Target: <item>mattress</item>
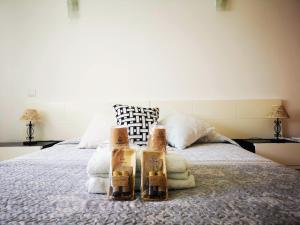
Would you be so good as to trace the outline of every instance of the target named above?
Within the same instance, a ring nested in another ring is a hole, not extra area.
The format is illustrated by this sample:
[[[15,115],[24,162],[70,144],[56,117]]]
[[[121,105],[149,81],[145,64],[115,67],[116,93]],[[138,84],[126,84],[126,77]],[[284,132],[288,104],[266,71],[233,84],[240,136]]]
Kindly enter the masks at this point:
[[[178,152],[186,157],[191,165],[191,169],[196,179],[196,188],[174,191],[170,191],[170,200],[162,202],[142,202],[138,196],[134,201],[109,201],[105,195],[87,193],[85,184],[87,180],[86,167],[88,161],[95,150],[91,149],[77,149],[75,144],[68,144],[64,145],[56,145],[50,148],[11,160],[0,162],[0,224],[299,224],[300,218],[300,172],[290,169],[230,144],[207,144],[197,145]]]

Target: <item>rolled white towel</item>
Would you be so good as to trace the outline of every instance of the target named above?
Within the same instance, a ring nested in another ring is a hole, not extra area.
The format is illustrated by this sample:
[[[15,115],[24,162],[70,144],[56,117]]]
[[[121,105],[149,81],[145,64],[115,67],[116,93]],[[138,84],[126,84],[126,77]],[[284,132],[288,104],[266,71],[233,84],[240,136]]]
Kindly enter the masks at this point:
[[[179,173],[187,171],[188,168],[186,159],[181,155],[178,154],[174,152],[168,152],[166,155],[166,161],[167,171],[171,173]]]
[[[167,172],[167,177],[168,179],[177,180],[185,180],[189,179],[190,175],[191,175],[191,171],[189,170],[184,171],[186,172],[175,173],[171,173]]]
[[[103,194],[107,193],[107,192],[109,185],[109,178],[95,177],[90,177],[86,184],[89,193],[94,193]],[[187,180],[182,180],[168,179],[168,188],[169,190],[186,189],[196,187],[194,175],[190,175]],[[136,178],[135,189],[136,190],[140,190],[140,178]]]
[[[170,190],[174,190],[185,189],[192,188],[196,186],[195,179],[193,175],[189,175],[188,179],[184,180],[172,179],[168,179],[168,189]]]
[[[111,152],[107,150],[103,150],[98,148],[94,154],[92,156],[88,162],[87,167],[87,173],[90,175],[105,174],[109,173],[110,164]]]
[[[87,167],[87,173],[91,175],[105,174],[109,172],[110,165],[110,161],[111,153],[108,149],[104,148],[98,148],[89,161]],[[182,173],[187,171],[187,163],[184,157],[174,152],[168,152],[166,155],[166,164],[168,173]],[[141,153],[140,151],[137,151],[137,163],[136,168],[137,174],[140,170],[140,166],[141,167],[140,163]]]
[[[86,184],[88,191],[88,193],[104,194],[108,192],[109,184],[109,180],[108,178],[94,177],[90,177],[87,182]]]

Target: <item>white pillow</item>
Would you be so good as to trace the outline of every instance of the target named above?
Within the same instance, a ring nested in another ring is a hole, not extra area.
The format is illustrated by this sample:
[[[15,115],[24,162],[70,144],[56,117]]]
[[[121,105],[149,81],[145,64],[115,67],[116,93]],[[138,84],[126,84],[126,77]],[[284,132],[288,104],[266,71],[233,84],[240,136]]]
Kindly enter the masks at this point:
[[[240,146],[237,143],[231,139],[219,133],[213,128],[207,135],[201,138],[196,142],[199,143],[219,143],[228,142],[234,145]]]
[[[189,146],[195,142],[200,138],[206,136],[213,128],[207,123],[201,120],[194,116],[186,114],[181,114],[177,113],[172,115],[161,121],[161,124],[165,126],[167,135],[167,140],[170,145],[175,147],[178,149],[183,149]]]
[[[81,139],[80,144],[79,142],[78,148],[97,148],[99,144],[104,142],[108,142],[110,136],[110,132],[111,128],[114,124],[113,124],[112,120],[106,119],[98,115],[93,118],[84,134]]]

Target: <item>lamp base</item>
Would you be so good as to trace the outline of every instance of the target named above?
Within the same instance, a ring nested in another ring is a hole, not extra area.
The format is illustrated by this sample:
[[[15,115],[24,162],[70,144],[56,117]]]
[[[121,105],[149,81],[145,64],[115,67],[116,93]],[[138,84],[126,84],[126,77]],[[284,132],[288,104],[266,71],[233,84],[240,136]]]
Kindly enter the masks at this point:
[[[37,141],[32,141],[28,142],[30,141],[26,141],[22,143],[24,144],[23,145],[29,146],[34,145],[38,144],[37,143]]]
[[[278,142],[279,140],[279,139],[281,136],[281,129],[282,131],[281,125],[281,121],[278,117],[275,121],[274,119],[274,137]]]

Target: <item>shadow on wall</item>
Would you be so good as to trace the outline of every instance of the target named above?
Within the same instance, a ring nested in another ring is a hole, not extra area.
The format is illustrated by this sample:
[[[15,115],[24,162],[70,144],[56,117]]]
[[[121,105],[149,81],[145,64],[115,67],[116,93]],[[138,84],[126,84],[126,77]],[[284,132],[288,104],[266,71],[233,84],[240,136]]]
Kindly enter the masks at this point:
[[[296,133],[300,126],[300,107],[299,102],[284,100],[283,99],[283,104],[288,113],[290,118],[288,119],[283,120],[282,124],[283,134],[283,135],[287,137],[291,137]],[[292,104],[292,108],[291,106]]]

